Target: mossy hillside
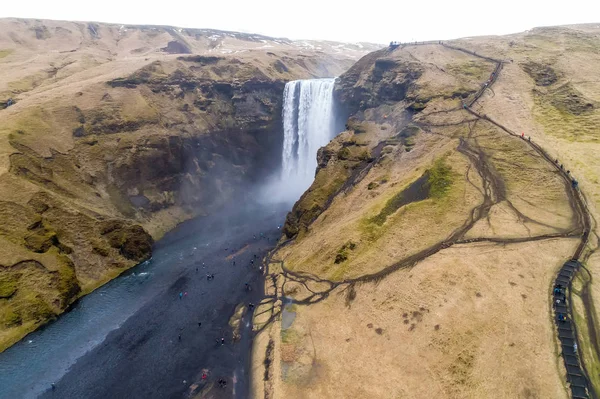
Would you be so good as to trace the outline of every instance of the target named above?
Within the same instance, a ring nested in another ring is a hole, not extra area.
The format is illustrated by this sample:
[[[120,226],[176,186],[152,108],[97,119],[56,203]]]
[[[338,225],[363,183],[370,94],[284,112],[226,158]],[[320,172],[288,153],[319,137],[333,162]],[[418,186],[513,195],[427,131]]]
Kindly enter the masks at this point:
[[[117,264],[130,265],[149,257],[152,240],[142,228],[123,221],[116,223],[106,238],[92,218],[64,209],[64,203],[42,193],[34,196],[26,206],[8,203],[1,207],[5,222],[0,232],[2,239],[22,248],[22,257],[31,256],[22,261],[0,267],[0,294],[1,302],[0,319],[4,321],[4,330],[0,335],[0,348],[4,348],[17,340],[31,329],[44,323],[67,308],[82,292],[81,286],[87,284],[85,293],[96,287],[103,278],[95,277],[95,285],[89,287],[90,276],[118,275],[125,268],[117,269],[117,274],[95,262],[110,255],[112,259],[110,268]],[[93,252],[93,246],[107,250],[104,256]],[[77,267],[72,261],[71,256],[78,261]],[[76,267],[80,274],[76,274]]]
[[[10,49],[0,49],[0,59],[4,58],[8,56],[14,52],[14,50]]]
[[[350,135],[346,140],[340,139],[329,144],[321,153],[321,159],[319,163],[319,169],[312,185],[295,204],[292,210],[287,216],[283,232],[289,238],[297,237],[301,238],[313,221],[321,214],[333,197],[337,193],[359,165],[370,162],[371,154],[368,147],[357,144]]]
[[[427,183],[429,187],[429,197],[440,201],[448,192],[453,181],[454,174],[451,166],[447,164],[445,158],[439,158],[434,163],[432,168],[428,170],[428,176]]]
[[[0,132],[12,139],[17,139],[22,135],[26,134],[41,135],[45,134],[51,131],[53,126],[51,124],[51,113],[41,107],[30,107],[16,118],[4,120],[0,128]]]
[[[342,187],[349,175],[348,169],[341,165],[337,165],[323,169],[318,172],[312,185],[302,196],[298,202],[294,205],[292,212],[288,213],[283,231],[289,239],[301,235],[305,232],[312,221],[324,210],[327,203],[334,194]]]
[[[469,209],[464,204],[465,183],[459,171],[465,161],[459,162],[452,156],[454,168],[449,168],[446,163],[440,174],[434,173],[437,177],[432,179],[437,188],[433,191],[439,193],[422,200],[401,205],[395,212],[391,211],[397,203],[398,194],[417,181],[421,184],[424,173],[417,177],[399,191],[390,187],[383,190],[390,192],[391,196],[384,193],[368,202],[369,210],[351,226],[346,226],[343,231],[358,231],[360,240],[354,250],[348,252],[348,259],[338,264],[332,263],[318,270],[318,274],[333,280],[338,281],[357,276],[358,268],[364,267],[365,263],[370,266],[367,270],[363,269],[362,272],[374,272],[388,265],[385,261],[381,262],[381,249],[389,246],[390,237],[409,233],[409,238],[400,244],[400,248],[410,248],[410,253],[416,252],[443,239],[464,222],[463,217],[467,217]],[[381,225],[375,222],[380,214],[391,212]],[[315,262],[311,258],[306,261]]]
[[[160,61],[155,61],[150,64],[142,68],[128,76],[123,78],[119,78],[109,81],[108,84],[112,87],[119,87],[134,88],[140,85],[159,81],[168,77],[164,70],[163,65]]]
[[[58,270],[48,270],[40,263],[34,260],[24,261],[12,266],[3,266],[0,275],[0,285],[5,294],[11,294],[0,300],[0,352],[19,339],[32,328],[43,324],[54,317],[63,310],[77,298],[80,291],[77,282],[72,263],[68,257],[60,254],[54,248],[49,255],[57,257]]]
[[[459,106],[461,101],[476,93],[479,87],[465,83],[464,85],[456,86],[448,86],[438,87],[427,82],[420,85],[416,91],[406,99],[411,102],[407,109],[415,112],[419,112],[425,109],[434,100],[446,101],[451,100],[454,102],[454,106]]]
[[[398,191],[392,191],[388,188],[385,193],[370,203],[371,210],[359,222],[357,228],[361,233],[362,237],[369,242],[374,242],[388,233],[389,228],[400,220],[414,219],[415,222],[425,215],[432,221],[436,223],[443,223],[446,213],[457,207],[460,200],[461,192],[465,185],[457,169],[451,167],[450,163],[462,164],[456,158],[458,154],[451,155],[447,154],[436,160],[419,176],[415,176],[411,182],[406,184]]]
[[[455,63],[447,65],[446,69],[455,75],[461,77],[461,78],[466,77],[475,80],[479,82],[484,81],[489,77],[490,71],[490,65],[480,60],[470,60],[463,62],[459,63]]]
[[[17,284],[18,279],[16,275],[4,274],[0,274],[0,299],[7,299],[13,296],[16,292],[18,288],[18,282]]]
[[[598,36],[596,35],[584,32],[571,30],[572,31],[566,31],[562,32],[562,37],[564,46],[566,50],[571,52],[592,53],[598,54],[600,51],[600,44],[598,40]],[[549,40],[553,40],[550,37]]]
[[[600,142],[600,138],[597,127],[600,126],[600,109],[594,102],[587,99],[573,89],[566,87],[558,90],[536,90],[533,92],[534,96],[534,108],[533,112],[537,122],[544,127],[545,134],[569,141]]]
[[[464,202],[466,185],[461,172],[466,165],[466,159],[460,154],[456,152],[442,156],[430,164],[427,174],[434,170],[433,176],[423,179],[424,171],[415,170],[414,176],[407,176],[404,181],[408,182],[399,187],[396,182],[380,184],[376,195],[369,195],[367,179],[364,189],[367,196],[365,204],[359,212],[362,216],[350,219],[341,226],[328,221],[334,216],[329,214],[319,222],[319,228],[332,229],[331,234],[321,252],[297,259],[290,259],[289,267],[293,270],[305,270],[336,281],[354,277],[361,273],[370,273],[387,266],[387,261],[381,261],[382,257],[381,249],[390,246],[417,251],[444,238],[463,223],[470,209]],[[419,183],[431,181],[434,186],[435,197],[430,196],[426,199],[406,204],[387,215],[384,223],[380,225],[373,221],[381,213],[392,211],[395,197],[420,178]],[[371,169],[377,176],[373,181],[380,182],[385,179],[378,176],[386,176],[386,168]],[[388,240],[398,235],[408,234],[408,239],[392,244]],[[347,245],[349,241],[357,244],[353,250],[349,250]],[[336,264],[339,253],[347,258]],[[341,244],[337,237],[346,239]],[[333,206],[339,206],[337,200]]]
[[[141,92],[133,90],[126,90],[120,89],[117,99],[110,101],[88,110],[78,110],[77,121],[81,124],[73,129],[73,135],[77,137],[92,135],[98,135],[137,131],[143,127],[149,125],[155,125],[159,123],[159,112]]]
[[[439,70],[430,70],[421,76],[419,80],[413,85],[407,94],[406,99],[409,104],[408,109],[419,113],[435,100],[440,101],[454,100],[458,107],[460,99],[466,99],[480,89],[482,82],[488,79],[494,68],[494,64],[481,60],[469,60],[461,63],[452,63]]]
[[[380,226],[384,224],[389,216],[396,212],[401,207],[414,202],[422,201],[429,198],[433,198],[437,200],[442,199],[449,189],[452,182],[452,168],[446,164],[443,158],[436,160],[432,167],[424,172],[423,175],[396,194],[388,200],[383,208],[376,216],[371,219],[372,222]]]

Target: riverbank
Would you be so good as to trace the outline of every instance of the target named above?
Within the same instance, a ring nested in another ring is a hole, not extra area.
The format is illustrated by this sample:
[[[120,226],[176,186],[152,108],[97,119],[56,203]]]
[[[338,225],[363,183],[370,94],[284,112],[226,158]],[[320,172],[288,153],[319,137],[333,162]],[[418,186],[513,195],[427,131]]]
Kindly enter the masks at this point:
[[[157,243],[153,259],[133,269],[79,301],[70,312],[0,355],[0,398],[36,397],[49,389],[51,382],[57,384],[55,393],[65,397],[164,397],[209,389],[216,380],[223,378],[229,381],[227,389],[219,391],[226,397],[239,397],[249,387],[246,382],[251,346],[249,315],[243,320],[240,341],[232,343],[229,319],[239,303],[258,302],[263,285],[257,259],[279,238],[278,226],[283,220],[286,210],[284,206],[270,209],[254,206],[184,223]],[[201,380],[202,369],[210,370],[208,381]],[[244,288],[246,282],[256,288],[249,293]],[[222,336],[226,339],[225,346],[215,344]],[[215,275],[215,280],[207,281],[206,273]],[[188,293],[179,300],[179,292]]]

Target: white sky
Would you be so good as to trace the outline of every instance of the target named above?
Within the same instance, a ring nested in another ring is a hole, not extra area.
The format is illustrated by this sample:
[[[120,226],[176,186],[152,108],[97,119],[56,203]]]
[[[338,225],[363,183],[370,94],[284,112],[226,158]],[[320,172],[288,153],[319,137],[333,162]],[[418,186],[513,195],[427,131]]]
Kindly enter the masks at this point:
[[[347,1],[313,0],[194,0],[147,1],[132,0],[3,0],[0,9],[0,17],[42,18],[48,19],[109,22],[116,23],[169,25],[194,28],[210,28],[257,33],[293,39],[323,39],[354,42],[359,41],[387,43],[393,40],[403,41],[441,39],[449,39],[468,36],[513,33],[539,26],[600,22],[600,0],[506,0],[500,1],[486,0],[351,0]]]

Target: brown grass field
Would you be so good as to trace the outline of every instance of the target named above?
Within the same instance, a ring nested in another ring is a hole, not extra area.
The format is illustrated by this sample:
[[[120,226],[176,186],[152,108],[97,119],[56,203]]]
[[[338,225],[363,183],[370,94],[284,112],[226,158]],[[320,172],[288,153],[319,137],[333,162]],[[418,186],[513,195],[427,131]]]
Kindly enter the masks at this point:
[[[254,390],[256,398],[425,398],[563,398],[569,395],[551,311],[550,292],[557,270],[571,257],[580,240],[564,182],[550,165],[521,140],[464,111],[451,93],[478,88],[488,77],[493,65],[470,55],[432,44],[404,47],[384,56],[388,59],[418,61],[424,70],[416,82],[416,99],[425,99],[425,107],[408,122],[421,128],[411,143],[391,146],[358,183],[335,194],[329,205],[308,227],[305,233],[279,247],[272,256],[266,293],[279,301],[268,300],[260,307],[266,312],[255,320],[261,330],[255,345]],[[541,145],[578,179],[594,219],[598,218],[600,175],[597,120],[600,116],[600,85],[596,76],[600,31],[592,25],[536,29],[511,36],[461,39],[450,44],[506,61],[500,77],[473,108]],[[584,361],[593,384],[598,387],[598,356],[589,329],[597,329],[598,288],[593,279],[598,273],[598,235],[595,229],[583,260],[588,270],[574,285],[575,317],[584,347]],[[447,167],[443,192],[392,209],[383,224],[373,223],[395,198],[427,171],[435,172],[442,161]],[[389,115],[400,115],[386,104],[364,111],[370,148],[396,135],[407,122]],[[330,161],[319,173],[335,174],[336,164]],[[283,296],[294,298],[294,306],[281,306]],[[457,243],[426,252],[442,241]]]

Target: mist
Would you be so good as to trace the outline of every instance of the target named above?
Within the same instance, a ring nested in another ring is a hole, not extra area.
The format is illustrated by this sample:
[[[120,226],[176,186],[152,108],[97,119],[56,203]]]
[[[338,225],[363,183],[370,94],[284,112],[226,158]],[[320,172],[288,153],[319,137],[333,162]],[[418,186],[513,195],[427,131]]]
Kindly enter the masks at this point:
[[[336,135],[333,96],[333,90],[335,82],[335,78],[300,80],[288,82],[285,87],[283,95],[282,118],[283,145],[281,152],[282,163],[280,169],[273,175],[268,178],[262,190],[261,198],[267,203],[293,203],[308,189],[314,180],[317,167],[317,154],[319,149],[327,144]]]

